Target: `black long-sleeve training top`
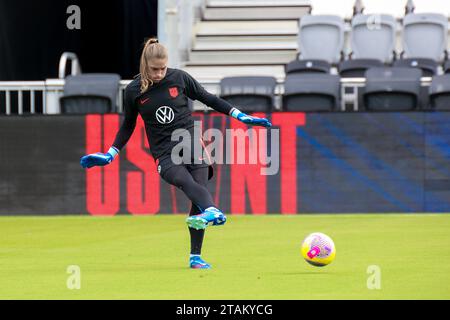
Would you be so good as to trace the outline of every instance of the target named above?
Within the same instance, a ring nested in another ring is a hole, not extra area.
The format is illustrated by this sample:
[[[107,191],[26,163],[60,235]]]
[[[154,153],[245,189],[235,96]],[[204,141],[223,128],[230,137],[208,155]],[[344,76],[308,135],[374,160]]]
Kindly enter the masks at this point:
[[[179,129],[185,129],[192,132],[194,125],[194,120],[188,106],[188,97],[193,100],[198,100],[217,111],[229,115],[233,106],[226,101],[208,92],[191,76],[187,73],[181,70],[168,68],[165,78],[152,86],[144,93],[140,94],[140,76],[136,77],[126,88],[125,93],[124,113],[125,117],[120,129],[116,136],[113,146],[120,150],[125,146],[134,131],[138,114],[140,114],[144,122],[147,136],[152,154],[155,159],[159,158],[170,153],[174,145],[178,143],[177,141],[171,141],[171,135],[174,130]]]

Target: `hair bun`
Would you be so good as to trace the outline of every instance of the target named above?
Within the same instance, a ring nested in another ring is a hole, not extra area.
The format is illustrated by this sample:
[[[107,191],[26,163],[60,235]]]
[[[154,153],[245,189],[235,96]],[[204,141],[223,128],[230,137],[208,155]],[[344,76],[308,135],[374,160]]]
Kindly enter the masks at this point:
[[[159,40],[156,38],[152,38],[148,40],[149,45],[150,44],[159,43]]]

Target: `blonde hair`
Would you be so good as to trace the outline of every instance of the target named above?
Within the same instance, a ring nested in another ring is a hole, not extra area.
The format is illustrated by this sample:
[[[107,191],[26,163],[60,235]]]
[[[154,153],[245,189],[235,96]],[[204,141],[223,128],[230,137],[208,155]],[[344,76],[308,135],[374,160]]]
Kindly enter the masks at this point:
[[[140,62],[141,85],[140,90],[141,88],[141,93],[145,92],[149,87],[153,85],[153,82],[150,77],[149,73],[149,69],[148,62],[153,59],[164,59],[168,58],[168,54],[167,50],[163,45],[159,43],[158,39],[154,38],[151,38],[146,41],[141,57]]]

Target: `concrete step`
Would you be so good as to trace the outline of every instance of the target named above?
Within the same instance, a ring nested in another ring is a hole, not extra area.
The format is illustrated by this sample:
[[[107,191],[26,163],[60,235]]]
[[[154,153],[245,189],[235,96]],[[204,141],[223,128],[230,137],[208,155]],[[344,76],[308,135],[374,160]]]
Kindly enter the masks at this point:
[[[252,36],[275,35],[289,35],[294,36],[298,34],[298,20],[287,21],[249,21],[245,22],[239,21],[203,21],[196,24],[194,32],[198,36]]]
[[[292,49],[296,50],[298,47],[297,40],[297,36],[284,36],[279,36],[215,36],[198,37],[197,36],[193,50],[243,50],[266,49]]]
[[[296,58],[297,50],[293,49],[282,49],[278,50],[270,49],[268,50],[196,50],[192,50],[189,54],[189,61],[191,64],[204,65],[262,65],[267,64],[271,65],[276,64],[284,64]]]
[[[218,6],[207,6],[203,12],[203,20],[280,20],[293,20],[298,19],[304,15],[309,13],[311,7],[307,6],[281,6],[277,4],[273,6],[244,6],[242,5],[230,7]]]

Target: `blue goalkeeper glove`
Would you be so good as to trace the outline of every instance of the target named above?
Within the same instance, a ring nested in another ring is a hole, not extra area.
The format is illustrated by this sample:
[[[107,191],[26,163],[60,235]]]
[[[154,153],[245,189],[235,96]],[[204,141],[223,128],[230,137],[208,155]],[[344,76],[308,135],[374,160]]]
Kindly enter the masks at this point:
[[[86,155],[81,158],[80,163],[83,168],[90,168],[94,166],[104,166],[112,162],[119,152],[118,148],[112,147],[111,147],[107,153],[97,153]]]
[[[273,125],[265,118],[260,118],[248,115],[242,112],[236,108],[233,108],[230,113],[231,116],[236,119],[246,124],[254,125],[257,126],[270,127]]]

